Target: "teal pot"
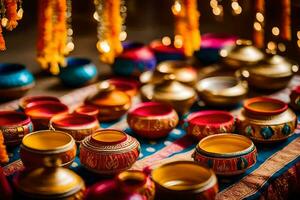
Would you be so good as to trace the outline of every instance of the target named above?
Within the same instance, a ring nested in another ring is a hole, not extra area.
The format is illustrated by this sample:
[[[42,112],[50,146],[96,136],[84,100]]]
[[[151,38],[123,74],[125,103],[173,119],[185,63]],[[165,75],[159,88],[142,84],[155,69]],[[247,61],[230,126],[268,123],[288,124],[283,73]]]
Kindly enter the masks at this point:
[[[98,73],[96,66],[92,63],[90,59],[84,58],[80,58],[70,57],[68,58],[67,59],[67,65],[66,67],[61,69],[61,74],[60,72],[59,76],[63,84],[70,87],[78,87],[89,84],[96,80]]]

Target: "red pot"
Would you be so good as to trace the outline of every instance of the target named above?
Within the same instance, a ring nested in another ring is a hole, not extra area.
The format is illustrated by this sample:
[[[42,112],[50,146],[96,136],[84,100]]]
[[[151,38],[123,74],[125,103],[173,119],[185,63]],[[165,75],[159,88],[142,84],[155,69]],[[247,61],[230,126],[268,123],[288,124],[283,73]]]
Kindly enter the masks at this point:
[[[300,110],[300,86],[298,86],[294,89],[293,89],[290,95],[290,103],[291,107],[295,110]]]
[[[19,104],[20,109],[23,110],[27,107],[27,105],[34,102],[49,101],[60,102],[60,101],[57,97],[51,96],[46,96],[42,95],[44,96],[27,96],[20,99]]]
[[[187,130],[187,134],[199,140],[209,135],[230,132],[234,132],[235,126],[235,121],[233,116],[228,112],[224,111],[219,111],[210,110],[206,111],[202,111],[193,113],[189,115],[187,119],[188,125]]]
[[[97,119],[98,113],[99,115],[99,110],[97,106],[91,105],[83,105],[79,107],[75,110],[75,113],[80,114],[92,116],[95,116]]]

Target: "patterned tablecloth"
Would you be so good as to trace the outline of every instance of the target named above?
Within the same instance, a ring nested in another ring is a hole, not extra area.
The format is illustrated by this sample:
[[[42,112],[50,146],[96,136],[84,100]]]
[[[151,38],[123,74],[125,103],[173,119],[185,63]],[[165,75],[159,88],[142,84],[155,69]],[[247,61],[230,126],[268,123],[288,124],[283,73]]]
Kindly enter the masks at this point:
[[[265,145],[257,145],[258,153],[257,163],[243,174],[232,177],[218,177],[220,191],[215,199],[232,199],[236,200],[241,199],[286,199],[293,192],[300,188],[300,126],[298,126],[295,134],[287,140],[279,144]],[[185,132],[180,125],[170,133],[168,137],[160,140],[153,141],[145,140],[136,136],[130,129],[126,122],[126,115],[118,121],[111,123],[101,123],[102,128],[112,128],[124,130],[129,134],[134,136],[141,142],[141,151],[139,159],[132,167],[134,169],[142,169],[147,166],[153,166],[177,160],[192,160],[191,155],[196,144],[191,140],[185,136]],[[72,109],[76,108],[88,96],[96,92],[95,85],[85,87],[75,90],[68,94],[61,97],[61,101],[68,105]],[[9,149],[10,157],[10,163],[3,167],[5,175],[11,178],[13,174],[23,168],[22,162],[19,159],[19,148]],[[93,184],[98,181],[102,179],[81,167],[78,155],[70,168],[83,177],[87,185]],[[288,88],[275,93],[270,96],[280,99],[288,103],[290,90],[296,85],[300,85],[300,76],[295,76],[291,82]],[[18,100],[1,105],[0,110],[16,109]],[[192,110],[202,110],[206,108],[195,105]],[[230,111],[234,114],[241,108],[237,108]],[[138,102],[139,98],[134,98],[134,104]]]

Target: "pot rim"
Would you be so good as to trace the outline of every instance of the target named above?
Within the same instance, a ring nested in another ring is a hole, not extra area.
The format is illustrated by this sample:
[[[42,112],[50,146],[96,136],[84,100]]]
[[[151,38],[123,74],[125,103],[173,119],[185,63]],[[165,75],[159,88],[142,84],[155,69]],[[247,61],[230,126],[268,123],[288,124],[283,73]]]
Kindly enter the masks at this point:
[[[25,109],[28,104],[35,102],[42,101],[40,102],[44,101],[48,101],[61,102],[58,97],[45,95],[35,95],[31,96],[27,96],[23,97],[19,100],[19,106],[23,109]],[[27,102],[28,100],[32,100],[31,102]]]
[[[23,119],[25,120],[21,120],[19,121],[14,123],[10,123],[6,125],[0,125],[0,128],[3,128],[15,126],[20,126],[21,124],[21,126],[25,125],[29,123],[31,123],[31,121],[30,117],[23,113],[15,111],[0,111],[0,117],[2,117],[3,115],[3,117],[8,115],[9,114],[18,115],[25,118]]]
[[[60,102],[50,101],[36,101],[38,102],[33,102],[28,104],[24,111],[26,115],[33,119],[49,119],[55,115],[69,112],[69,110],[68,106]],[[61,108],[62,110],[57,113],[52,114],[48,114],[40,112],[37,114],[33,114],[35,115],[30,114],[29,112],[34,109],[38,109],[44,106],[45,106],[49,108],[49,106],[56,106]]]
[[[83,129],[89,129],[93,127],[95,123],[99,123],[98,122],[95,116],[81,114],[73,113],[62,113],[64,114],[59,114],[52,116],[49,123],[51,127],[56,128],[63,128],[67,130],[70,129],[76,129],[74,130]],[[86,118],[88,122],[84,123],[69,125],[64,124],[60,123],[61,120],[65,120],[70,121],[73,119],[78,118],[80,117],[82,120],[82,118]]]
[[[119,144],[127,140],[127,134],[123,131],[115,129],[104,129],[102,130],[98,130],[94,133],[91,135],[91,141],[92,141],[99,144],[109,144],[107,145]],[[122,134],[123,137],[117,140],[113,141],[105,141],[97,139],[95,137],[100,134],[105,134],[105,132],[117,132],[121,134]]]
[[[174,113],[175,110],[174,109],[171,105],[165,103],[157,102],[153,101],[155,102],[144,102],[140,103],[131,109],[128,113],[131,117],[144,118],[150,118],[148,119],[155,118],[167,117],[171,114]],[[152,110],[157,106],[158,106],[161,108],[167,109],[166,110],[164,113],[147,115],[141,114],[136,112],[141,109],[144,110]]]
[[[121,172],[116,175],[115,179],[117,182],[119,184],[126,187],[139,187],[145,185],[147,181],[147,177],[145,173],[143,171],[135,170],[128,170]],[[126,185],[125,181],[132,178],[139,181],[137,184],[131,185]]]
[[[75,109],[75,112],[76,114],[87,115],[97,116],[99,113],[99,108],[95,105],[89,104],[85,104],[83,105],[82,105]]]
[[[191,124],[200,126],[204,126],[217,127],[228,124],[234,124],[235,120],[233,115],[230,113],[226,111],[214,110],[206,110],[202,111],[194,112],[190,114],[189,115],[187,119],[188,123]],[[216,123],[213,122],[213,119],[211,123],[204,122],[202,121],[198,122],[193,122],[193,120],[199,118],[199,117],[206,118],[204,117],[208,115],[214,115],[218,117],[221,115],[226,116],[224,117],[229,117],[229,119],[227,121]]]

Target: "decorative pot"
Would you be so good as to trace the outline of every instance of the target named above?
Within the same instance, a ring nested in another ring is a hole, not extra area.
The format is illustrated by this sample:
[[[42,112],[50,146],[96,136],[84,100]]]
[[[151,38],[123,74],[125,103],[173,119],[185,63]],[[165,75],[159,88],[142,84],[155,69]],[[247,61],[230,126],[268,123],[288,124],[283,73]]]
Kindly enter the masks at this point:
[[[290,95],[290,104],[293,109],[298,111],[299,109],[300,111],[300,86],[297,86],[297,87],[293,89]]]
[[[225,34],[208,33],[201,36],[201,49],[195,52],[195,57],[199,59],[203,64],[211,64],[216,62],[220,60],[220,56],[219,53],[220,49],[227,47],[233,47],[237,39],[237,37],[231,35]]]
[[[146,197],[147,200],[154,200],[155,194],[155,184],[147,174],[141,171],[135,170],[130,170],[119,173],[116,177],[115,180],[120,190],[126,193],[138,193]]]
[[[76,108],[74,112],[78,114],[85,115],[93,116],[97,118],[99,113],[99,110],[97,106],[91,105],[81,105],[80,107]]]
[[[177,161],[162,165],[155,169],[151,173],[151,179],[155,182],[156,192],[155,199],[172,199],[176,200],[189,199],[214,200],[217,193],[218,189],[217,179],[213,171],[190,161]]]
[[[20,157],[23,163],[26,168],[35,168],[43,166],[43,160],[47,157],[51,157],[56,159],[60,159],[62,163],[60,166],[68,167],[72,163],[75,158],[76,154],[76,145],[74,140],[71,135],[61,131],[43,130],[42,131],[38,131],[28,134],[23,138],[20,150]]]
[[[24,111],[28,104],[36,102],[49,101],[60,102],[59,98],[52,96],[26,96],[22,98],[19,101],[19,106],[20,110]]]
[[[122,131],[110,129],[97,131],[83,140],[80,146],[80,158],[81,164],[89,170],[99,174],[115,174],[119,172],[124,171],[130,168],[138,158],[140,150],[140,145],[138,141],[134,138],[128,135]]]
[[[99,123],[96,117],[87,115],[78,114],[72,113],[74,114],[62,114],[53,116],[50,121],[49,128],[52,130],[58,130],[63,131],[69,134],[74,138],[76,142],[80,142],[86,137],[92,134],[98,129],[100,128]]]
[[[16,99],[21,97],[28,91],[32,88],[34,87],[35,83],[33,75],[27,70],[25,66],[20,64],[4,63],[0,64],[0,87],[1,99]]]
[[[118,75],[127,76],[138,76],[143,72],[149,70],[153,70],[156,64],[156,60],[154,55],[150,49],[148,47],[141,43],[135,42],[131,42],[127,43],[123,43],[124,49],[123,53],[116,58],[114,63],[112,67],[114,73]]]
[[[293,111],[288,108],[287,104],[279,100],[265,97],[258,97],[247,100],[244,104],[244,109],[242,109],[238,115],[236,124],[238,133],[246,136],[257,142],[276,142],[284,140],[293,135],[294,131],[297,126],[297,117]]]
[[[0,111],[0,130],[4,136],[4,140],[6,145],[16,145],[21,143],[23,136],[33,131],[33,125],[29,117],[22,113],[13,111]]]
[[[150,48],[154,53],[157,60],[157,63],[168,60],[184,60],[185,58],[183,48],[177,48],[172,45],[170,40],[170,44],[164,44],[159,40],[155,40],[151,42],[149,46]]]
[[[52,157],[46,157],[43,166],[39,168],[27,171],[24,171],[18,174],[14,177],[13,182],[17,190],[21,195],[20,199],[38,199],[65,200],[67,199],[82,200],[83,198],[85,187],[84,182],[80,176],[79,176],[71,170],[65,168],[57,167],[61,164],[57,161],[51,161]]]
[[[266,54],[265,59],[250,67],[243,67],[241,70],[237,71],[237,75],[248,82],[249,86],[256,88],[270,90],[275,90],[285,88],[288,84],[293,76],[298,70],[299,66],[293,62],[281,56],[274,54]]]
[[[224,133],[223,134],[211,135],[204,138],[199,142],[193,155],[192,155],[196,163],[207,166],[213,170],[216,174],[226,176],[241,174],[251,167],[256,163],[257,153],[256,148],[251,140],[244,136],[241,135]]]
[[[99,85],[99,92],[95,95],[87,99],[86,102],[87,105],[93,105],[98,107],[99,111],[98,119],[100,122],[103,121],[109,121],[116,120],[123,116],[129,109],[131,105],[131,100],[130,96],[126,93],[122,91],[116,90],[115,87],[108,82],[106,81],[105,81],[100,84]]]
[[[238,69],[242,67],[248,67],[252,66],[260,61],[264,59],[264,53],[260,50],[252,45],[252,42],[248,40],[237,40],[235,46],[230,47],[226,47],[220,50],[220,55],[222,58],[221,60],[223,64],[229,68],[234,69]]]
[[[179,82],[175,80],[176,77],[172,74],[170,74],[165,77],[163,82],[154,86],[155,85],[149,84],[147,84],[141,87],[141,95],[143,100],[146,101],[154,101],[166,103],[170,104],[179,114],[183,114],[187,112],[196,100],[198,98],[194,89]]]
[[[135,81],[129,79],[121,78],[113,78],[108,80],[110,84],[114,85],[116,89],[127,93],[128,95],[132,97],[136,95],[138,91],[138,85],[139,83]]]
[[[68,58],[67,59],[67,66],[63,68],[61,68],[61,73],[60,71],[59,77],[64,85],[74,87],[79,87],[91,83],[96,80],[98,74],[96,66],[92,63],[90,59],[84,58],[80,58],[70,57]]]
[[[146,84],[150,83],[155,84],[161,83],[164,79],[164,75],[165,76],[169,74],[174,74],[176,78],[176,80],[187,85],[192,86],[196,83],[198,74],[197,75],[197,70],[192,66],[186,62],[182,61],[164,61],[157,65],[156,69],[152,72],[153,71],[148,71],[141,74],[140,79],[141,83]]]
[[[171,106],[167,104],[155,102],[146,102],[139,104],[128,113],[127,118],[127,122],[130,128],[137,134],[141,136],[146,138],[155,139],[167,136],[171,130],[175,128],[178,123],[179,119],[177,114],[175,110]]]
[[[25,114],[30,117],[34,125],[35,130],[49,129],[48,128],[51,117],[58,114],[64,114],[68,113],[69,109],[68,108],[65,104],[59,102],[51,101],[42,101],[40,102],[35,102],[28,104],[26,108],[25,109]]]
[[[234,132],[235,128],[235,122],[234,118],[229,112],[223,111],[217,111],[209,110],[207,111],[203,111],[195,112],[189,115],[187,119],[188,126],[187,127],[187,134],[191,136],[199,141],[203,138],[209,135],[217,134],[222,133]]]
[[[211,77],[205,78],[199,81],[196,85],[196,89],[198,93],[200,99],[204,101],[207,105],[218,106],[226,106],[235,105],[242,101],[247,94],[248,90],[247,83],[244,81],[240,81],[234,77],[230,76],[214,76],[216,77]]]

